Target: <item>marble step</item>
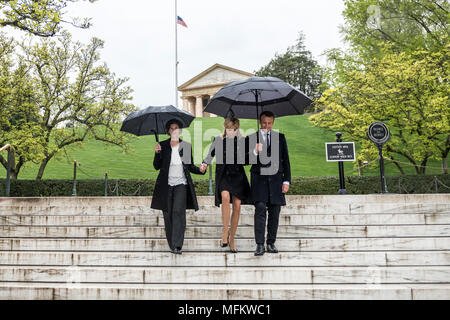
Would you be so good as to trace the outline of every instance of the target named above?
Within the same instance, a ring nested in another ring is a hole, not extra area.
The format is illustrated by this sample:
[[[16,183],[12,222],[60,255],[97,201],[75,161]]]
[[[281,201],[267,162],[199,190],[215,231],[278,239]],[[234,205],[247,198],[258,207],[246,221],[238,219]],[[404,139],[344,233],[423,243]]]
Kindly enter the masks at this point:
[[[276,244],[279,250],[285,251],[387,251],[450,250],[450,237],[434,238],[397,238],[336,238],[324,239],[320,238],[302,239],[278,239]],[[169,251],[166,239],[117,239],[113,238],[107,239],[45,238],[0,238],[0,250],[5,251],[75,251],[121,251],[125,252],[140,251]],[[216,239],[185,239],[183,248],[184,252],[203,251],[226,251],[230,248],[219,248],[220,237]],[[256,244],[254,238],[238,238],[235,243],[237,249],[241,252],[254,252]]]
[[[450,213],[450,194],[427,194],[425,195],[355,195],[335,196],[331,195],[323,196],[287,196],[287,205],[282,211],[291,214],[353,214],[388,213]],[[40,214],[65,215],[69,214],[78,215],[137,215],[155,213],[159,211],[150,209],[151,197],[55,197],[51,198],[0,198],[0,215],[17,215]],[[214,197],[197,197],[201,210],[196,214],[220,213],[220,208],[214,207]],[[253,214],[254,210],[253,206],[242,206],[242,214]]]
[[[298,238],[331,237],[335,238],[356,237],[450,237],[450,225],[406,225],[384,226],[282,226],[278,228],[277,238]],[[164,227],[141,227],[137,226],[119,227],[94,227],[78,226],[55,227],[29,226],[15,226],[0,226],[0,237],[40,238],[45,237],[81,238],[165,238],[165,234]],[[222,227],[218,226],[186,226],[185,238],[216,238],[222,235]],[[236,238],[254,238],[254,226],[239,226],[236,233]]]
[[[450,213],[450,205],[446,204],[420,204],[420,203],[404,205],[392,204],[360,204],[352,206],[350,205],[322,205],[318,204],[314,205],[298,205],[289,203],[282,207],[281,214],[293,215],[298,214],[304,215],[329,214],[337,215],[342,214],[346,215],[381,214],[433,214]],[[75,206],[43,206],[25,205],[24,204],[13,206],[0,206],[0,215],[101,215],[112,215],[145,216],[161,214],[160,210],[150,209],[149,205],[145,206],[116,206],[112,205],[92,206],[83,206],[79,205]],[[201,205],[198,211],[191,210],[187,210],[187,214],[204,215],[214,214],[221,215],[221,209],[212,205]],[[249,205],[241,206],[241,215],[254,215],[254,206]]]
[[[434,267],[421,266],[417,267],[319,267],[314,268],[306,267],[246,267],[213,267],[209,268],[199,267],[148,267],[144,268],[140,267],[82,267],[78,266],[60,267],[0,266],[0,282],[46,282],[79,284],[86,283],[163,283],[222,284],[372,284],[435,283],[450,283],[450,266]]]
[[[13,282],[9,283],[0,283],[0,299],[15,300],[73,300],[77,299],[92,300],[204,300],[350,300],[450,300],[450,284],[410,284],[362,285],[348,284],[332,285],[328,284],[324,285],[315,284],[311,285],[262,284],[254,285],[235,284],[229,285],[206,284],[84,284],[30,283]],[[222,310],[213,311],[218,318],[224,314]]]
[[[19,251],[0,251],[0,265],[31,266],[145,266],[159,266],[214,267],[289,267],[293,266],[302,267],[307,266],[311,267],[322,266],[344,267],[351,266],[450,266],[450,250],[443,251],[404,251],[358,252],[281,252],[277,254],[266,254],[262,256],[255,257],[253,253],[242,252],[235,254],[224,252],[185,252],[181,255],[175,255],[169,252],[68,252],[34,251],[29,252]]]
[[[346,225],[417,225],[450,224],[450,214],[377,214],[355,215],[330,215],[326,214],[308,215],[294,215],[282,214],[279,221],[280,225]],[[164,216],[160,213],[146,216],[131,216],[127,215],[119,216],[108,216],[104,215],[100,216],[80,216],[68,215],[64,216],[50,215],[25,215],[21,216],[15,215],[10,215],[0,216],[0,225],[17,225],[40,226],[164,226]],[[201,215],[191,214],[187,214],[187,225],[216,225],[220,226],[222,223],[222,218],[220,214],[205,214]],[[240,225],[254,225],[254,215],[242,215],[240,218]]]

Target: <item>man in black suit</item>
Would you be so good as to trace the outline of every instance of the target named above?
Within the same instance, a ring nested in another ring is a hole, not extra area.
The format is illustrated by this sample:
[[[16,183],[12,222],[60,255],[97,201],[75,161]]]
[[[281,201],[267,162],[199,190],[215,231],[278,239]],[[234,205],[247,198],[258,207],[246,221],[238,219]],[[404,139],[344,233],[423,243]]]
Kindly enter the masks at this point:
[[[255,256],[260,256],[264,254],[265,250],[264,246],[266,221],[268,211],[267,236],[267,251],[270,253],[278,253],[275,243],[277,234],[281,206],[286,206],[285,194],[288,192],[291,180],[291,174],[288,150],[286,140],[284,135],[276,131],[271,130],[274,124],[275,117],[272,112],[266,111],[261,113],[260,118],[260,122],[261,128],[259,132],[259,141],[257,138],[256,133],[247,137],[247,144],[249,152],[249,160],[252,165],[251,170],[251,181],[252,199],[255,206],[254,228],[257,247],[256,246]]]

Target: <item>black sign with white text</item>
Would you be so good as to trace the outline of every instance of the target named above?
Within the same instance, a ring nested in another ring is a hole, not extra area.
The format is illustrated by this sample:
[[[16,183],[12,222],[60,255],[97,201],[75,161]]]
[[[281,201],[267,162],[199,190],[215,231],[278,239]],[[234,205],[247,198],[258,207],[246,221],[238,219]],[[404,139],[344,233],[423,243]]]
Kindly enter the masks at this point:
[[[390,133],[389,130],[385,124],[381,122],[374,122],[369,126],[368,133],[367,132],[368,137],[373,143],[382,145],[388,141],[390,137]]]
[[[355,147],[354,142],[339,142],[335,143],[326,143],[326,154],[327,162],[348,161],[355,161]]]

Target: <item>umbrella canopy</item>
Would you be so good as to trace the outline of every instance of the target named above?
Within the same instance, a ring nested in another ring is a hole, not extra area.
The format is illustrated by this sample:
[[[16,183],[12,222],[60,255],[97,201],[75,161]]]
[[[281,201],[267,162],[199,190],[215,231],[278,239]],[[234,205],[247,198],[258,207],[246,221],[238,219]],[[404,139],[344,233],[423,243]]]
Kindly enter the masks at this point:
[[[187,128],[195,118],[193,115],[183,110],[177,108],[171,105],[167,106],[151,106],[141,110],[133,112],[124,120],[121,129],[121,131],[127,132],[139,136],[154,134],[158,142],[158,138],[157,134],[166,134],[165,126],[168,121],[174,119],[178,120],[182,124],[182,128]]]
[[[287,83],[275,77],[252,77],[245,80],[232,82],[217,92],[206,107],[204,111],[225,117],[233,116],[244,119],[259,119],[259,115],[264,111],[270,111],[274,113],[275,117],[279,117],[291,115],[303,114],[306,107],[310,105],[312,100],[303,93]]]

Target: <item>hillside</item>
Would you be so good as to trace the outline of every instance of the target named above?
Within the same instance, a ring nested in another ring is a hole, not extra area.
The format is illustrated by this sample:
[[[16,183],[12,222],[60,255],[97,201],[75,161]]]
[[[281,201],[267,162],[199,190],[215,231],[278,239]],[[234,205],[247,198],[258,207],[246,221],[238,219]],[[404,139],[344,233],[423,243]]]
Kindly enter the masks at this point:
[[[136,137],[131,144],[131,152],[126,154],[116,147],[106,146],[103,142],[93,141],[86,142],[82,149],[74,149],[60,156],[60,160],[53,159],[49,164],[44,174],[44,179],[73,179],[73,160],[77,160],[81,165],[78,175],[78,179],[88,179],[101,178],[106,171],[111,179],[119,178],[123,179],[130,178],[151,178],[156,176],[152,165],[155,143],[154,135],[153,136]],[[285,134],[287,138],[293,176],[338,176],[337,163],[327,163],[325,159],[325,142],[332,142],[336,141],[335,133],[321,128],[311,127],[306,115],[277,119],[273,128]],[[194,121],[188,131],[193,140],[194,127],[200,128],[204,138],[203,151],[206,152],[212,137],[222,131],[223,118],[199,118]],[[35,179],[38,167],[34,165],[22,170],[19,175],[19,179]],[[256,130],[256,120],[241,120],[241,128],[244,132],[252,127]],[[354,170],[354,163],[345,163],[345,169],[346,175],[358,175],[358,170]],[[392,163],[386,163],[386,175],[398,175],[399,172]],[[379,174],[378,167],[364,170],[364,175],[374,175]],[[431,161],[428,166],[440,168],[440,161]],[[427,174],[441,173],[441,169],[427,169]],[[414,174],[414,168],[409,166],[404,168],[407,173]],[[202,176],[192,175],[196,179],[208,178],[208,175]],[[0,168],[0,177],[5,177],[5,170]],[[167,139],[167,136],[161,135],[160,140]],[[194,150],[200,147],[194,144]]]

